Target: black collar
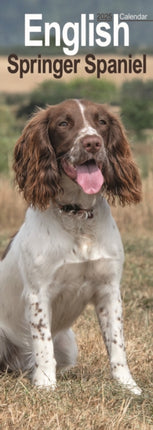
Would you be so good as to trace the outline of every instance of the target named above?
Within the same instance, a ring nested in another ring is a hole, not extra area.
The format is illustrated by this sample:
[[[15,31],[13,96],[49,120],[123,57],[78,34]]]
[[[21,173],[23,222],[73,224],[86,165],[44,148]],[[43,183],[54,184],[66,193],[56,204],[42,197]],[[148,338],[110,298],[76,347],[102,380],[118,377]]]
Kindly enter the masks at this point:
[[[69,215],[77,215],[81,217],[82,218],[88,219],[92,219],[94,216],[94,210],[93,208],[89,209],[85,209],[80,207],[80,206],[74,204],[74,205],[69,204],[65,205],[61,205],[58,203],[60,213],[67,213]]]

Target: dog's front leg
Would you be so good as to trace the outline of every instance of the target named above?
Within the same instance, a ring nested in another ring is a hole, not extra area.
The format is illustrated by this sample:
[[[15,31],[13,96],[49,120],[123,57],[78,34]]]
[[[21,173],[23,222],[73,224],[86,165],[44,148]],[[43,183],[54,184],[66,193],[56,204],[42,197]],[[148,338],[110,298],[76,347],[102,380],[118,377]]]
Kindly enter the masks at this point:
[[[122,307],[121,302],[120,291],[112,286],[109,286],[103,296],[100,292],[96,296],[96,311],[98,318],[103,337],[109,356],[112,376],[116,379],[123,385],[135,394],[141,394],[141,389],[137,385],[132,377],[129,369],[127,364],[126,357],[123,334],[122,313]]]
[[[42,293],[29,292],[28,297],[28,318],[30,326],[32,342],[32,346],[35,362],[35,366],[32,379],[34,384],[40,387],[52,387],[53,390],[56,385],[56,362],[54,357],[54,353],[53,344],[51,333],[51,312],[49,308],[49,303],[47,297],[43,289]]]

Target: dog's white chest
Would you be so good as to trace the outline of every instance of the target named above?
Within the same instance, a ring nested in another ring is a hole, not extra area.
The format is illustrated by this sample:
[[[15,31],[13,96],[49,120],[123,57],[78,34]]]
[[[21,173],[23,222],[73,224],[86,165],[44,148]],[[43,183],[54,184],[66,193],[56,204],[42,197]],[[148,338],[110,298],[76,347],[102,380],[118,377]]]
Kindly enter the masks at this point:
[[[79,256],[82,261],[82,259],[84,260],[97,259],[98,255],[96,255],[97,253],[95,249],[94,243],[94,239],[93,239],[89,237],[84,236],[86,235],[82,235],[77,242],[76,247],[78,258]]]

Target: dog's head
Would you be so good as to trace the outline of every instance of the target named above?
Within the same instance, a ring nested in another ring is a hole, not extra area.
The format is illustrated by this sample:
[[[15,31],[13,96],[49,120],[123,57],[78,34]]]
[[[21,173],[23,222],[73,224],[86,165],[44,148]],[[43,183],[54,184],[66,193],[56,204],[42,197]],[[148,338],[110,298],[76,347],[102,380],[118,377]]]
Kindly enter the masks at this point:
[[[17,142],[14,153],[14,169],[16,173],[16,179],[28,203],[43,209],[47,207],[50,200],[54,198],[61,190],[61,177],[63,173],[78,184],[86,194],[96,194],[103,190],[114,203],[116,195],[122,205],[139,202],[141,198],[141,182],[138,170],[132,158],[131,151],[122,126],[119,120],[113,115],[108,110],[105,106],[84,100],[67,100],[57,105],[48,107],[44,110],[39,110],[32,118],[23,131],[22,135]]]

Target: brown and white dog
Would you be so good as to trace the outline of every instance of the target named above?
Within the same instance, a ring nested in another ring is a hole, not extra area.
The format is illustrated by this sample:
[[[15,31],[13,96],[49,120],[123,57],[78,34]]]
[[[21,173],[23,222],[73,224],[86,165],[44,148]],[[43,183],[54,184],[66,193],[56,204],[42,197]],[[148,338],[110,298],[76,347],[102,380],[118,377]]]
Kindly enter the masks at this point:
[[[112,375],[122,384],[136,394],[142,393],[130,374],[126,359],[122,325],[122,312],[120,292],[120,282],[124,257],[121,239],[116,225],[104,196],[107,196],[112,203],[117,199],[122,205],[139,202],[141,198],[141,182],[137,168],[132,158],[130,148],[119,120],[109,112],[105,106],[84,100],[68,100],[59,104],[37,112],[25,128],[15,147],[14,166],[19,187],[29,205],[23,225],[11,242],[0,265],[0,362],[2,367],[32,371],[33,383],[41,387],[56,387],[56,363],[59,368],[72,366],[76,363],[77,347],[74,335],[70,327],[88,303],[92,303],[95,308],[110,361]]]

